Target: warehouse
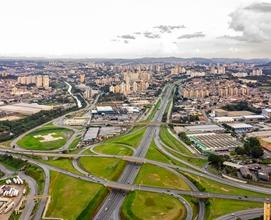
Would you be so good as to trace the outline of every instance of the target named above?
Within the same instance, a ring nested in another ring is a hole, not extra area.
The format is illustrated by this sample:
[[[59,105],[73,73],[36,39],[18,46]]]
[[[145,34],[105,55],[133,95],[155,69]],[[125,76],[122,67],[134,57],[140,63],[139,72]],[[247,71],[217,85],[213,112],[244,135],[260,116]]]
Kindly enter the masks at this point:
[[[83,142],[87,144],[92,143],[95,141],[98,135],[99,131],[99,127],[90,127],[85,134],[83,140]]]
[[[228,134],[205,133],[200,133],[202,134],[189,134],[187,135],[197,149],[206,154],[207,153],[212,152],[223,153],[227,153],[228,151],[233,149],[242,144],[236,140],[237,139]]]
[[[236,133],[245,133],[253,130],[253,126],[249,124],[243,123],[230,123],[226,125]]]
[[[202,125],[190,126],[186,126],[185,129],[186,129],[188,133],[194,133],[211,132],[223,132],[224,130],[225,129],[217,125],[213,124],[214,125]]]

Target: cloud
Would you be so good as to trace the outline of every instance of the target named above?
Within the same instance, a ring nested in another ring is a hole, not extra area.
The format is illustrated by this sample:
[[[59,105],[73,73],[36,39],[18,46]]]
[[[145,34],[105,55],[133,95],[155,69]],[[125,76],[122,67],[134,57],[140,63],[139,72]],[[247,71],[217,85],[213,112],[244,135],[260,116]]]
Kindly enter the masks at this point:
[[[139,35],[141,35],[141,32],[134,32],[134,34]]]
[[[132,35],[128,34],[124,34],[126,35],[121,35],[117,37],[120,38],[128,40],[126,39],[131,40],[137,39],[136,38],[136,37]]]
[[[254,3],[246,7],[245,8],[245,9],[250,10],[257,12],[261,12],[266,13],[271,12],[271,3],[268,3],[263,2],[259,3]]]
[[[130,42],[127,40],[122,41],[126,44],[128,44]]]
[[[196,33],[189,34],[185,34],[178,37],[178,39],[188,39],[197,38],[201,38],[206,37],[204,36],[206,35],[201,32],[194,32]]]
[[[229,24],[229,28],[237,32],[239,34],[232,36],[224,36],[224,37],[235,40],[251,42],[258,43],[262,42],[271,41],[271,4],[262,2],[263,3],[255,3],[247,6],[243,8],[239,8],[233,12],[229,15],[231,19]]]
[[[158,39],[161,37],[159,36],[161,35],[150,32],[144,32],[144,36],[147,38],[152,39]]]
[[[187,28],[183,25],[175,25],[177,26],[169,25],[160,25],[158,26],[153,27],[160,30],[159,31],[162,33],[170,33],[174,30],[176,29]]]

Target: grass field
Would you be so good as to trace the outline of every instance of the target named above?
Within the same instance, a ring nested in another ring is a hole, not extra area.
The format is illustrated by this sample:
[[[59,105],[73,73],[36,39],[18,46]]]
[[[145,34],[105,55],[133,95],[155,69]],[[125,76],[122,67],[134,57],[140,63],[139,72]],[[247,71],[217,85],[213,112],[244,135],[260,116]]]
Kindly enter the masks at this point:
[[[152,120],[155,114],[160,106],[161,102],[161,99],[159,99],[156,103],[154,107],[150,109],[151,112],[150,113],[148,117],[147,116],[147,121],[148,121]]]
[[[205,188],[205,191],[215,193],[230,194],[247,196],[264,197],[266,197],[266,195],[259,193],[241,189],[230,186],[211,180],[191,174],[185,173],[186,176],[190,178],[188,179],[192,179],[195,181],[203,187]]]
[[[157,161],[165,163],[174,164],[173,160],[172,160],[168,157],[159,151],[156,146],[154,142],[155,141],[152,141],[149,147],[149,149],[146,155],[146,159],[147,157],[148,159]]]
[[[97,158],[81,157],[79,161],[81,167],[86,171],[93,174],[93,175],[111,180],[117,180],[123,170],[125,166],[126,162],[122,160],[113,158]]]
[[[127,147],[117,144],[112,143],[108,143],[108,144],[101,145],[94,148],[95,151],[103,154],[116,155],[132,155],[133,153],[133,151]]]
[[[58,167],[64,170],[66,170],[70,172],[80,174],[80,172],[75,169],[72,164],[72,161],[68,159],[56,159],[58,160],[53,160],[43,161],[41,161],[50,165]]]
[[[116,137],[113,138],[106,141],[105,142],[105,143],[109,143],[126,144],[136,148],[139,144],[146,130],[146,128],[141,128],[139,129],[133,131],[133,132],[123,135]]]
[[[188,157],[178,154],[168,149],[166,150],[168,151],[173,155],[185,161],[197,166],[202,167],[207,161],[207,159],[203,159],[199,158],[195,159],[196,158],[189,158],[189,156],[195,156],[186,148],[182,145],[182,143],[169,133],[169,132],[166,127],[162,126],[160,132],[160,137],[163,142],[167,145],[176,150],[184,154],[188,155]]]
[[[78,136],[74,138],[74,139],[69,146],[70,151],[71,150],[75,149],[79,142],[80,142],[81,138],[82,137]]]
[[[51,201],[49,205],[49,208],[46,214],[47,217],[53,217],[62,218],[66,220],[74,220],[78,219],[83,220],[89,220],[93,215],[95,211],[106,195],[107,191],[103,186],[97,184],[91,183],[81,180],[76,179],[53,171],[51,175],[50,187],[49,192],[51,196]]]
[[[210,204],[211,205],[207,206],[206,215],[206,219],[208,220],[212,220],[224,215],[227,214],[238,211],[243,210],[255,208],[259,208],[263,207],[263,204],[254,202],[243,202],[230,200],[222,199],[209,199]]]
[[[160,130],[160,134],[159,134],[162,141],[166,144],[174,149],[179,151],[184,154],[192,156],[193,154],[186,148],[182,145],[182,143],[173,136],[171,135],[166,126],[161,126]]]
[[[37,129],[34,131],[28,134],[19,140],[17,143],[20,147],[27,149],[34,150],[50,150],[59,148],[63,146],[66,142],[68,138],[70,138],[73,133],[73,131],[69,129],[60,127],[57,127],[53,125],[46,125],[41,128]],[[62,138],[57,140],[49,141],[42,142],[43,138],[41,137],[36,137],[40,135],[43,136],[54,133],[52,136],[56,138]]]
[[[144,164],[141,168],[137,177],[135,181],[136,184],[139,184],[149,186],[154,186],[168,188],[181,189],[188,190],[189,188],[187,184],[178,176],[171,172],[163,168],[156,166],[148,164]]]
[[[184,219],[186,214],[185,207],[178,200],[167,195],[155,193],[147,192],[142,192],[136,191],[128,194],[124,202],[122,208],[122,218],[126,220],[130,219],[137,220],[169,220]]]

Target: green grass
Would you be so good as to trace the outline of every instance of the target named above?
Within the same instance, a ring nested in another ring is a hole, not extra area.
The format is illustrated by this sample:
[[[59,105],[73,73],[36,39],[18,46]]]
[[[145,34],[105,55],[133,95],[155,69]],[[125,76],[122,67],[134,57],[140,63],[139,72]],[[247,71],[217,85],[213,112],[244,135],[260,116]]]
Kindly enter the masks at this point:
[[[80,165],[85,171],[86,171],[96,176],[108,179],[109,180],[117,180],[123,170],[125,166],[126,162],[122,160],[113,158],[99,158],[91,157],[93,158],[87,157],[83,157],[79,159]]]
[[[74,139],[69,146],[69,150],[70,148],[71,150],[76,148],[81,139],[81,137],[79,136],[75,137]]]
[[[130,133],[116,137],[113,138],[106,141],[105,142],[105,143],[109,143],[126,144],[136,148],[139,144],[146,130],[146,128],[140,128]]]
[[[33,150],[50,150],[59,148],[63,146],[66,142],[68,138],[70,138],[73,133],[73,131],[69,129],[60,127],[58,127],[51,125],[46,125],[41,128],[37,129],[34,131],[26,135],[17,142],[18,145],[23,148]],[[35,137],[33,136],[40,135],[46,135],[51,133],[56,133],[52,136],[57,137],[62,137],[62,139],[52,141],[42,142],[41,143],[42,138]]]
[[[156,146],[154,142],[155,141],[152,141],[149,147],[149,149],[146,155],[147,160],[148,159],[157,161],[165,163],[174,164],[173,160],[172,160],[168,157],[159,151]]]
[[[196,166],[200,167],[204,166],[207,162],[207,159],[195,158],[190,158],[196,156],[192,154],[182,143],[169,133],[168,129],[164,126],[162,126],[160,130],[160,137],[163,142],[170,147],[188,156],[188,157],[175,153],[175,152],[168,149],[166,149],[168,152],[180,159],[190,163]],[[190,156],[192,157],[189,157]]]
[[[203,187],[204,187],[206,192],[218,193],[227,194],[241,195],[245,196],[264,197],[269,197],[269,196],[264,194],[250,191],[234,187],[228,185],[222,184],[218,182],[201,177],[191,174],[185,173],[186,176],[195,181]]]
[[[64,170],[66,170],[73,173],[80,174],[80,172],[75,169],[72,164],[72,161],[68,159],[58,159],[54,160],[43,161],[41,162],[46,163],[50,165],[58,167]]]
[[[51,177],[49,193],[51,196],[51,201],[48,210],[46,214],[47,217],[53,217],[62,218],[66,220],[73,220],[77,219],[84,220],[91,219],[93,215],[104,198],[107,192],[107,190],[102,186],[98,184],[91,183],[68,176],[52,171],[51,173]]]
[[[171,220],[184,219],[186,215],[186,211],[184,205],[176,199],[164,194],[153,193],[149,192],[142,192],[136,191],[128,194],[124,202],[121,211],[122,218],[126,220],[130,219],[137,220]]]
[[[189,156],[193,156],[193,154],[178,140],[173,136],[171,135],[166,126],[161,126],[160,130],[160,134],[159,134],[162,141],[167,145],[171,147],[176,150],[180,151],[180,152]]]
[[[158,187],[169,188],[180,189],[189,190],[189,187],[180,177],[173,173],[163,168],[149,164],[144,164],[141,168],[135,182],[137,184],[149,186],[154,186]]]
[[[116,155],[132,155],[133,153],[133,151],[127,147],[120,145],[112,143],[108,144],[106,144],[98,146],[94,148],[95,151],[103,154]]]
[[[224,199],[209,199],[209,203],[211,203],[207,206],[206,215],[206,219],[208,220],[212,220],[224,215],[234,212],[242,210],[257,208],[259,208],[263,207],[263,204],[254,202],[236,201]]]
[[[154,107],[149,110],[151,110],[150,114],[147,118],[147,122],[148,121],[152,120],[154,116],[159,108],[161,103],[161,99],[159,99],[156,103]]]

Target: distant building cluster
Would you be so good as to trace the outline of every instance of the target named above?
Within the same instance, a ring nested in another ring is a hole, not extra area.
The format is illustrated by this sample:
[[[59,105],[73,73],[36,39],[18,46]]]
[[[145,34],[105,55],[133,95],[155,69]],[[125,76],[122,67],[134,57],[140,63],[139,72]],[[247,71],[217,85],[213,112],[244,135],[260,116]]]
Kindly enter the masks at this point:
[[[182,89],[182,96],[186,98],[203,98],[211,96],[230,97],[236,97],[245,95],[249,95],[249,89],[248,87],[243,85],[239,85],[238,83],[233,82],[225,81],[225,83],[216,82],[210,83],[205,81],[197,82],[195,80],[195,83],[191,83],[186,85],[186,87]]]
[[[27,76],[19,76],[17,79],[17,83],[22,85],[26,85],[35,84],[37,88],[40,88],[49,89],[50,84],[50,80],[48,75],[29,75]]]
[[[176,65],[175,67],[171,69],[171,74],[174,74],[172,75],[177,74],[181,74],[186,72],[186,69],[180,65]]]
[[[123,77],[124,81],[119,84],[113,85],[110,86],[110,92],[116,93],[120,93],[126,95],[131,94],[129,93],[134,93],[146,90],[149,86],[149,82],[151,79],[151,75],[149,72],[145,71],[142,71],[138,72],[125,72],[123,73]]]
[[[225,66],[222,66],[218,65],[216,66],[211,66],[210,71],[211,74],[225,74],[226,73],[225,68]]]

